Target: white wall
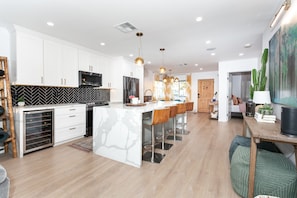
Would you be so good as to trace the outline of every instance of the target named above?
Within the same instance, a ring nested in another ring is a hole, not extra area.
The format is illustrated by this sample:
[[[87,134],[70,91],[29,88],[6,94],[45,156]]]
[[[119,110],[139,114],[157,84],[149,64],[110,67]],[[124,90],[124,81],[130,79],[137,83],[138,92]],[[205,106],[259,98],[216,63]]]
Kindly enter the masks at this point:
[[[269,48],[269,42],[271,38],[272,38],[276,31],[278,31],[281,25],[288,23],[293,20],[294,17],[296,20],[297,12],[297,0],[292,0],[291,2],[291,6],[288,11],[286,11],[284,15],[279,22],[274,28],[270,28],[269,25],[263,35],[263,41],[262,45],[263,49],[265,48]],[[281,109],[282,105],[277,104],[273,104],[274,112],[278,119],[281,119]],[[269,64],[267,64],[267,75],[269,79]],[[268,78],[268,82],[269,84],[269,80]]]
[[[192,94],[191,99],[194,103],[194,107],[193,111],[196,112],[197,112],[198,104],[198,80],[207,79],[214,79],[214,93],[217,92],[219,93],[218,88],[218,72],[216,71],[212,72],[206,72],[192,73],[191,77],[192,81],[191,84],[192,84],[191,88],[191,92]]]
[[[254,68],[258,68],[258,58],[252,58],[250,59],[236,60],[219,62],[219,72],[218,70],[219,76],[219,90],[218,94],[219,108],[219,121],[225,122],[228,121],[228,97],[229,83],[228,76],[229,78],[229,73],[238,72],[245,72],[250,71]]]
[[[0,49],[0,56],[10,57],[10,36],[8,30],[2,27],[0,27],[0,44],[1,42]]]
[[[145,92],[147,89],[147,94],[149,95],[152,93],[149,90],[153,91],[154,79],[154,74],[153,72],[146,69],[144,69],[144,77],[143,84],[144,82],[143,89],[143,96],[145,96]]]

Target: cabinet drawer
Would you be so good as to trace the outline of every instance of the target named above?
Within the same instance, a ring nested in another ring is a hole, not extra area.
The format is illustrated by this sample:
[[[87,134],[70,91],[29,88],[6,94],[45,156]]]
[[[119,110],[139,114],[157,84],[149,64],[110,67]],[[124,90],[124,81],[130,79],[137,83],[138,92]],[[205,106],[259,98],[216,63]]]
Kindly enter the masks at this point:
[[[70,107],[60,107],[55,109],[55,116],[61,115],[72,114],[80,114],[86,111],[86,107],[84,106],[74,106]]]
[[[86,126],[83,124],[79,125],[77,125],[69,127],[62,128],[58,129],[55,130],[55,144],[64,142],[69,141],[70,141],[75,138],[82,137],[84,135],[85,135]]]
[[[80,114],[74,114],[60,115],[56,115],[55,118],[55,129],[57,129],[72,126],[85,123],[86,119],[85,112],[84,112]]]

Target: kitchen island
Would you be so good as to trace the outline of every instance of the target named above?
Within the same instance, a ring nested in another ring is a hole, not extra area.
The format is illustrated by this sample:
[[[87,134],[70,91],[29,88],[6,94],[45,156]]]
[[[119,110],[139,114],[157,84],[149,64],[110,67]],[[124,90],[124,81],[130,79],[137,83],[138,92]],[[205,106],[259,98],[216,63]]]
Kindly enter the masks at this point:
[[[140,168],[142,164],[142,133],[143,129],[142,122],[143,115],[146,113],[151,112],[155,109],[162,108],[168,106],[174,105],[178,102],[160,102],[147,103],[143,106],[127,106],[124,104],[111,104],[107,106],[94,107],[93,112],[93,152],[98,155],[118,161],[132,166]]]

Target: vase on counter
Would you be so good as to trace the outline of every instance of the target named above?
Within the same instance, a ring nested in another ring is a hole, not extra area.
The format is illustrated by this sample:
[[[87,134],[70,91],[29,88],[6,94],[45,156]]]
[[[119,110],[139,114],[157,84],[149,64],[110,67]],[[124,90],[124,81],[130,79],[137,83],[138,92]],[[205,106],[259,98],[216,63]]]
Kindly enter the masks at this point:
[[[138,104],[139,102],[138,97],[133,97],[135,98],[131,98],[130,101],[131,104]]]

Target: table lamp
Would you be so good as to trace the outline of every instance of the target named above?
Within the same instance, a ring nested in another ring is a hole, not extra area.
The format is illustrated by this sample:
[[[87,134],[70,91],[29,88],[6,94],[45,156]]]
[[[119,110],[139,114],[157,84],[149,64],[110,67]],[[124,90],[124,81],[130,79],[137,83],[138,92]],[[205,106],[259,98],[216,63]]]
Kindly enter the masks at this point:
[[[269,105],[271,104],[270,91],[254,91],[253,100],[253,101],[256,105],[255,110],[255,112],[258,112],[258,109],[262,107],[267,104]]]

